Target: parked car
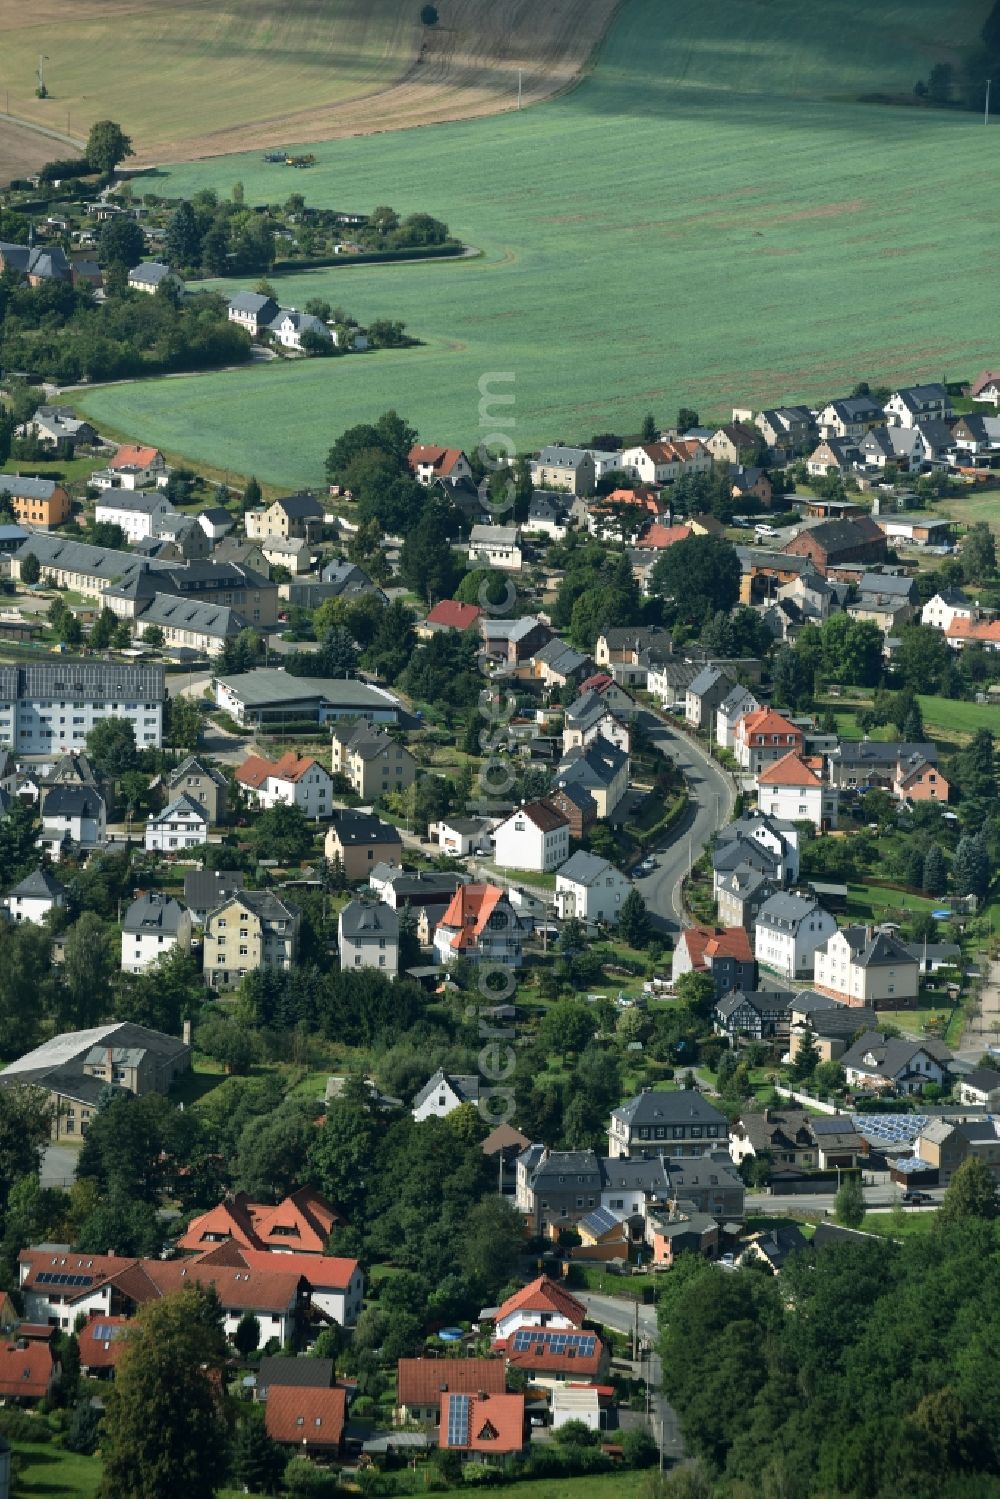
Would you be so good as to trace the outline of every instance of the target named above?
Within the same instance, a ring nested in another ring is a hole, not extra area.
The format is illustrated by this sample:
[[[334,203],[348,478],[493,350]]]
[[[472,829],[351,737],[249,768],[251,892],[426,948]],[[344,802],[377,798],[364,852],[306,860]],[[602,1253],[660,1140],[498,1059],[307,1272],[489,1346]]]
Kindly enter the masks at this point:
[[[909,1205],[928,1205],[933,1204],[934,1200],[932,1196],[928,1192],[916,1190],[905,1191],[902,1198],[903,1203]]]

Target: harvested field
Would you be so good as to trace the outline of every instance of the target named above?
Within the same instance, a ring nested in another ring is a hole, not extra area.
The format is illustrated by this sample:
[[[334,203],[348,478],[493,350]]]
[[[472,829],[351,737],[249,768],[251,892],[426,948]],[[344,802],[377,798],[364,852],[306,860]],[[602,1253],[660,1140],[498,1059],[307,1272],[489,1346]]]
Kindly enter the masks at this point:
[[[12,119],[0,115],[0,186],[5,186],[13,179],[25,177],[34,172],[54,157],[68,155],[73,148],[65,141],[59,140]]]
[[[68,109],[76,130],[84,134],[94,118],[117,119],[136,142],[137,164],[285,145],[292,140],[321,140],[478,116],[516,107],[519,69],[523,71],[523,103],[534,103],[559,91],[578,77],[620,0],[451,0],[437,28],[422,28],[416,0],[296,0],[277,8],[267,0],[44,0],[28,9],[20,0],[0,0],[0,45],[11,114],[42,125],[64,121]],[[43,49],[49,100],[34,98],[35,66]]]

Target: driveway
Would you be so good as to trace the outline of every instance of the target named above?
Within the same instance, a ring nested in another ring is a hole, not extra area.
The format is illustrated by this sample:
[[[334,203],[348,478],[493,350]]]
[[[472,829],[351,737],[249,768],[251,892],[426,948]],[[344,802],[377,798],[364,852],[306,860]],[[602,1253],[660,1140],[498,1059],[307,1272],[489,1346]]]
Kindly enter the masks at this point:
[[[79,1156],[79,1149],[67,1146],[53,1144],[46,1147],[42,1155],[40,1170],[40,1183],[43,1188],[70,1188],[74,1182]]]
[[[681,882],[714,833],[730,819],[734,801],[732,784],[724,772],[699,744],[650,714],[645,714],[642,721],[651,745],[674,762],[684,775],[689,794],[689,805],[684,817],[672,828],[664,845],[651,851],[659,866],[649,876],[636,878],[635,883],[661,930],[675,935],[685,924],[681,899]]]

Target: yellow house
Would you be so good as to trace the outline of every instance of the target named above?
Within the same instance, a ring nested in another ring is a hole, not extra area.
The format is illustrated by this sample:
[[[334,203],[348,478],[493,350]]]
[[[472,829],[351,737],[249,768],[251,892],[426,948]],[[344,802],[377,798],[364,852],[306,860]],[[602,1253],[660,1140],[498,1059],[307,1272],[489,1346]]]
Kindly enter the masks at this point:
[[[416,761],[410,752],[384,732],[374,731],[363,723],[335,729],[333,733],[331,766],[334,773],[343,775],[348,781],[353,792],[364,801],[370,801],[394,791],[399,792],[413,784],[416,774]]]
[[[293,966],[298,942],[300,915],[298,908],[284,901],[271,891],[252,891],[240,890],[207,915],[203,943],[203,973],[206,984],[213,989],[233,988],[247,973],[263,968],[286,970]]]

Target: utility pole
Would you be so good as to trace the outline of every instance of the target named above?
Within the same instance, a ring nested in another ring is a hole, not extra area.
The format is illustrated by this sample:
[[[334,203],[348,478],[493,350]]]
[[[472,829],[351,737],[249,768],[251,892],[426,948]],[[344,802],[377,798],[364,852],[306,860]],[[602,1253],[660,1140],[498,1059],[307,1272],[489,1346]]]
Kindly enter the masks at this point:
[[[517,107],[520,112],[522,106],[522,70],[518,69],[518,103]]]
[[[989,125],[990,94],[991,86],[991,79],[987,79],[986,84],[986,96],[985,103],[984,124]]]
[[[636,1300],[634,1304],[633,1338],[632,1336],[633,1348],[633,1361],[638,1361],[638,1300]]]

